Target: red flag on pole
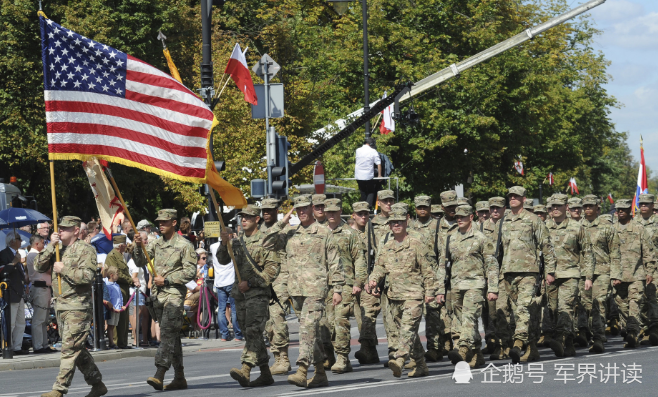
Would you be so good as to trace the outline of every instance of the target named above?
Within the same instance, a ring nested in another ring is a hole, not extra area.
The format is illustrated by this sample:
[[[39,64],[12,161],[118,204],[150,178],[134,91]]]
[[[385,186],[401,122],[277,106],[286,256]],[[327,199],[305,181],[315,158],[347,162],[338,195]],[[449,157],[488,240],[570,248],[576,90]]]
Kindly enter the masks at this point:
[[[552,172],[547,175],[547,178],[549,185],[553,185],[554,183],[554,178]]]
[[[607,197],[609,202],[612,204],[614,204],[613,198],[610,192]]]
[[[523,164],[520,160],[514,163],[514,167],[519,174],[524,175],[524,171]]]
[[[257,105],[257,98],[250,72],[247,65],[245,54],[248,48],[242,53],[240,46],[236,43],[224,73],[229,74],[238,87],[244,94],[244,99],[253,105]]]
[[[575,178],[571,178],[569,182],[569,187],[571,190],[571,192],[572,196],[575,192],[575,194],[579,194]]]

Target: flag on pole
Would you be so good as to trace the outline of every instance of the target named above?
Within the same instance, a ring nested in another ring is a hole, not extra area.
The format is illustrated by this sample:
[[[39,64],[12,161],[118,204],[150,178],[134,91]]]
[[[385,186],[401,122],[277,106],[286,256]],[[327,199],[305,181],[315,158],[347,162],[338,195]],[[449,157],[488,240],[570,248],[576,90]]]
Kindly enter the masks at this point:
[[[40,19],[49,159],[54,160],[87,160],[93,157],[134,167],[163,176],[194,183],[206,183],[207,176],[215,170],[208,151],[208,138],[214,123],[214,115],[198,96],[167,74],[140,60],[106,45],[94,41],[63,27],[41,14]],[[231,204],[225,199],[227,205],[243,206],[247,203],[243,196]]]
[[[547,175],[547,179],[550,186],[551,184],[551,187],[554,183],[554,177],[552,173],[552,172]]]
[[[514,167],[519,174],[524,175],[524,171],[523,164],[520,159],[519,161],[514,162]]]
[[[575,178],[570,178],[569,185],[570,190],[571,188],[571,194],[579,194],[579,190],[578,190]]]
[[[380,134],[388,134],[395,131],[395,122],[393,118],[394,109],[394,105],[391,104],[382,111],[382,120],[380,126]],[[384,98],[388,97],[386,91],[383,97]]]
[[[614,204],[614,201],[612,196],[610,192],[607,197],[607,198],[610,203],[610,204]]]
[[[645,162],[643,146],[643,139],[641,136],[641,143],[640,147],[641,151],[641,160],[639,169],[635,196],[633,202],[632,213],[634,217],[636,211],[639,211],[639,195],[648,193],[648,187]]]
[[[245,54],[248,48],[247,47],[243,53],[238,43],[236,43],[228,63],[225,70],[225,74],[229,74],[239,89],[243,92],[245,101],[257,106],[257,98],[250,72],[247,65]]]
[[[95,157],[83,162],[83,167],[89,181],[94,197],[105,236],[111,241],[112,239],[112,232],[111,228],[116,218],[124,209],[119,199],[116,195],[110,184],[104,171],[104,167],[108,163],[102,164]]]

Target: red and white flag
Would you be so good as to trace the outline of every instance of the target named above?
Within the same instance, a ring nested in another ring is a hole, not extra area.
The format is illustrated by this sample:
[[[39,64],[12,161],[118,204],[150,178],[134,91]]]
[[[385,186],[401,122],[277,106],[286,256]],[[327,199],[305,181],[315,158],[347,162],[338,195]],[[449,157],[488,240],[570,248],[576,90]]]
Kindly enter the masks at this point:
[[[101,161],[95,158],[83,162],[83,167],[88,179],[96,202],[99,215],[105,236],[110,240],[112,239],[112,232],[111,228],[114,224],[117,217],[124,209],[110,184],[104,171],[104,167],[107,166],[107,162]]]
[[[236,43],[224,73],[229,74],[239,89],[243,92],[245,101],[257,106],[257,98],[250,72],[247,65],[245,54],[248,48],[247,47],[243,53],[238,43]]]
[[[579,194],[575,178],[570,178],[569,185],[570,190],[571,188],[571,194]]]
[[[395,121],[392,116],[394,112],[394,106],[395,105],[391,104],[382,111],[382,120],[380,126],[380,134],[388,134],[395,131]],[[384,98],[388,97],[386,91],[383,97]]]
[[[614,204],[614,201],[612,196],[610,192],[607,197],[609,202],[611,203],[609,204]]]
[[[549,185],[553,185],[554,183],[554,178],[552,172],[547,175],[547,178]]]
[[[524,170],[523,163],[519,160],[514,163],[514,167],[519,174],[524,175]]]

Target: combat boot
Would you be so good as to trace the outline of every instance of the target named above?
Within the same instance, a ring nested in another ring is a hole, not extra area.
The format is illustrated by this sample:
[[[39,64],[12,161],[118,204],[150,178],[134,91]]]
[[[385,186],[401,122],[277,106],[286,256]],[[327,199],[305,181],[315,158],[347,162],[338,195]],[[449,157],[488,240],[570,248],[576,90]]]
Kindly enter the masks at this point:
[[[573,335],[570,335],[565,337],[564,350],[564,356],[567,357],[572,357],[576,355],[576,352],[574,344],[574,339]]]
[[[295,374],[288,376],[287,380],[289,384],[295,385],[301,387],[307,387],[307,377],[308,367],[304,364],[300,364]]]
[[[307,383],[307,387],[309,388],[324,387],[328,386],[328,380],[326,374],[325,369],[322,363],[318,363],[314,365],[315,369],[314,375]]]
[[[521,340],[517,339],[512,347],[509,351],[509,357],[511,357],[512,361],[512,363],[516,364],[520,362],[520,359],[522,355],[523,343]]]
[[[648,346],[646,345],[651,345],[650,339],[650,335],[648,333],[644,333],[641,338],[639,338],[640,343],[638,344]]]
[[[448,356],[454,366],[461,361],[470,362],[473,356],[473,351],[465,346],[461,346],[457,349],[454,349],[449,352]]]
[[[155,376],[147,378],[147,383],[157,390],[163,390],[163,382],[165,373],[168,369],[164,367],[157,367]]]
[[[106,394],[107,394],[108,390],[107,388],[102,381],[93,385],[91,390],[89,394],[86,395],[86,397],[100,397]]]
[[[540,346],[543,346],[544,344],[545,338],[545,334],[542,333],[538,341],[537,340],[537,344]]]
[[[415,367],[410,373],[409,371],[408,377],[414,378],[417,377],[421,377],[428,376],[429,374],[429,370],[427,366],[424,358],[420,358],[419,360],[415,361]]]
[[[411,357],[409,363],[408,363],[403,367],[406,369],[414,369],[416,366],[417,365],[415,360],[412,358]]]
[[[538,345],[545,347],[549,347],[550,349],[550,344],[551,344],[553,340],[553,336],[550,334],[544,334],[543,337],[543,343],[538,343]]]
[[[626,328],[620,327],[619,335],[623,338],[626,338],[627,334],[627,332]]]
[[[477,368],[481,365],[480,362],[480,356],[482,356],[482,353],[481,349],[479,348],[475,348],[471,350],[472,354],[471,358],[468,362],[471,369]],[[482,363],[485,359],[482,357]]]
[[[334,351],[333,345],[329,344],[324,346],[325,356],[325,360],[323,364],[323,365],[325,369],[329,369],[336,363],[336,359]]]
[[[271,374],[276,375],[286,375],[291,369],[291,367],[288,355],[288,346],[279,348],[279,352],[275,354],[277,358],[273,365],[270,369]]]
[[[368,364],[368,357],[367,353],[370,342],[369,340],[364,340],[360,341],[360,349],[355,353],[355,357],[359,362],[362,365]]]
[[[620,329],[618,319],[615,318],[609,321],[609,325],[606,329],[606,332],[608,332],[613,336],[617,336],[619,333]]]
[[[249,387],[259,387],[272,385],[274,382],[269,366],[266,364],[259,367],[261,372],[259,377],[254,381],[249,382]]]
[[[502,359],[503,351],[503,347],[499,339],[497,339],[495,343],[494,349],[490,356],[490,360],[498,360]]]
[[[61,392],[54,390],[49,391],[51,392],[44,393],[40,396],[43,397],[63,397],[63,395]]]
[[[590,353],[595,354],[600,354],[605,352],[605,350],[603,342],[599,340],[595,339],[594,339],[593,343],[589,350]]]
[[[388,361],[388,366],[392,371],[394,376],[399,378],[402,374],[402,372],[404,365],[404,358],[396,358],[398,359],[393,359]]]
[[[583,348],[588,346],[587,334],[585,329],[580,329],[578,333],[574,339],[573,340],[574,344],[579,347]]]
[[[366,346],[365,355],[366,360],[366,364],[377,364],[380,362],[379,355],[376,348],[376,344],[371,341],[370,340]]]
[[[333,373],[340,374],[353,371],[350,361],[347,355],[341,354],[340,353],[337,357],[336,363],[330,368]]]
[[[479,349],[478,348],[476,352],[477,354],[477,365],[484,365],[486,364],[484,356],[481,350]]]
[[[564,341],[564,336],[560,334],[561,335],[556,335],[556,336],[551,342],[550,347],[554,353],[556,357],[564,357],[564,348],[565,350]]]
[[[627,334],[624,339],[626,343],[624,344],[624,348],[636,348],[638,344],[637,336],[633,333],[627,333]]]
[[[486,338],[486,348],[482,349],[481,353],[486,354],[493,354],[495,350],[496,345],[496,341],[495,337],[491,337]]]
[[[434,362],[438,362],[442,360],[443,356],[443,352],[435,349],[429,349],[425,352],[424,356],[427,361]]]
[[[652,346],[658,346],[658,327],[654,327],[649,330],[649,340]]]
[[[235,380],[243,387],[249,387],[250,379],[250,374],[251,368],[247,363],[243,363],[241,369],[233,368],[230,371],[230,376]]]
[[[444,345],[442,353],[443,356],[447,355],[449,352],[453,350],[453,343],[452,339],[448,336],[445,342],[444,341]]]
[[[522,362],[530,362],[539,360],[540,356],[536,342],[533,341],[528,344],[525,354],[520,358],[521,363]]]
[[[179,367],[181,368],[175,369],[175,375],[173,380],[169,385],[164,386],[164,390],[178,390],[187,389],[187,383],[185,378],[184,371],[183,372],[184,367]]]

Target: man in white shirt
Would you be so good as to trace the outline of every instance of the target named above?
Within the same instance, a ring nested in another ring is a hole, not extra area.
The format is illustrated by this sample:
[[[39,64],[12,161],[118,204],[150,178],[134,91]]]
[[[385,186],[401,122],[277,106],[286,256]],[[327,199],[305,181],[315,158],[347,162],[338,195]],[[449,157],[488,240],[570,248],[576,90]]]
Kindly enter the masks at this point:
[[[45,242],[42,236],[35,235],[30,238],[30,250],[28,253],[26,262],[29,280],[31,281],[30,296],[33,309],[33,313],[31,325],[32,333],[32,341],[34,353],[51,353],[57,351],[49,347],[47,331],[48,319],[51,297],[51,292],[50,288],[52,278],[50,272],[40,273],[35,270],[34,266],[34,262],[37,256],[45,247]]]
[[[234,299],[230,295],[235,279],[235,273],[234,266],[232,262],[226,265],[220,265],[216,256],[221,241],[210,245],[210,252],[212,256],[212,262],[214,269],[214,291],[218,299],[218,319],[221,336],[221,341],[229,341],[230,335],[228,328],[228,320],[226,316],[226,307],[230,304],[232,322],[235,339],[239,341],[244,340],[241,329],[238,324]],[[229,235],[233,234],[232,229],[228,228]]]
[[[355,175],[361,194],[361,201],[367,201],[372,209],[374,207],[376,194],[380,186],[380,181],[373,180],[374,176],[374,166],[377,165],[378,175],[382,176],[382,169],[381,160],[379,154],[375,148],[375,141],[371,138],[366,138],[363,146],[356,150],[355,161]]]

